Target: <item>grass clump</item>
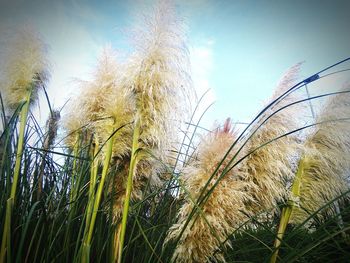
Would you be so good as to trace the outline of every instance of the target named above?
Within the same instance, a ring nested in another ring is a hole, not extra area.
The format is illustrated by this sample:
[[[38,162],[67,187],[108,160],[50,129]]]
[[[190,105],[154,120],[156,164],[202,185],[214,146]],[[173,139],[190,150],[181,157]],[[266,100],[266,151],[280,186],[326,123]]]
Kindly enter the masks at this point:
[[[2,236],[0,256],[0,261],[3,262],[7,253],[7,260],[11,259],[10,249],[11,237],[11,224],[14,204],[16,200],[16,195],[20,173],[25,131],[30,105],[36,99],[38,91],[41,87],[44,87],[47,76],[47,68],[48,64],[45,55],[43,44],[34,31],[32,31],[28,28],[23,28],[12,40],[7,43],[8,45],[7,55],[5,63],[5,67],[4,77],[1,83],[1,89],[7,108],[11,111],[18,110],[20,124],[17,145],[16,158],[11,185],[11,191],[6,203],[5,221]]]
[[[1,262],[270,262],[316,262],[334,259],[344,263],[350,255],[347,251],[350,218],[348,173],[350,164],[349,115],[349,87],[310,97],[302,96],[300,91],[309,83],[320,81],[323,71],[297,84],[300,63],[289,69],[277,87],[271,99],[246,128],[239,130],[229,117],[224,124],[204,133],[200,132],[200,123],[190,116],[190,102],[194,98],[189,70],[189,59],[182,22],[178,19],[171,3],[165,1],[160,3],[134,32],[133,51],[128,59],[121,61],[111,47],[104,48],[90,80],[77,81],[82,92],[68,103],[66,112],[59,121],[61,113],[52,109],[46,125],[40,127],[30,109],[38,93],[47,84],[48,68],[44,45],[34,34],[23,34],[18,43],[11,45],[1,75],[1,93],[3,125],[1,136],[0,196]],[[317,117],[312,124],[306,123],[306,109],[311,103],[321,105],[311,111]]]

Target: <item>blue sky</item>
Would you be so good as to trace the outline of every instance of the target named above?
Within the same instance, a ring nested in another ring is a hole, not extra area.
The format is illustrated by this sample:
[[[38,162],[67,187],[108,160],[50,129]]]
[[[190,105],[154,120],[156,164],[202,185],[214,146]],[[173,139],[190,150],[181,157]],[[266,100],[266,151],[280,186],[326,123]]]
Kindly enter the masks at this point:
[[[289,67],[301,61],[305,61],[301,77],[305,77],[337,61],[350,56],[350,16],[350,1],[300,1],[261,1],[179,0],[175,2],[180,15],[184,17],[188,26],[188,37],[192,63],[193,79],[199,94],[211,87],[211,92],[205,103],[216,101],[205,116],[204,126],[209,127],[214,120],[223,120],[229,116],[238,121],[249,121],[269,97],[281,76]],[[43,36],[45,41],[50,45],[50,53],[52,64],[52,77],[49,87],[49,93],[55,106],[60,107],[75,89],[73,78],[87,78],[92,71],[97,57],[102,48],[109,43],[121,53],[129,51],[128,40],[123,32],[135,23],[135,16],[155,1],[93,1],[71,0],[64,1],[24,0],[2,0],[0,6],[0,32],[25,23],[33,24]],[[45,112],[45,105],[40,108]]]

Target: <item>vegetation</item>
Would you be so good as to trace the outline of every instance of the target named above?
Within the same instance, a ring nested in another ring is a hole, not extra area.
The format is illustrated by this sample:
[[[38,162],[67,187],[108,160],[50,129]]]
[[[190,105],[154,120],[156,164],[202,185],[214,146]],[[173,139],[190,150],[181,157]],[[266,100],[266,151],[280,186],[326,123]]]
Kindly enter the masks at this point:
[[[134,53],[125,62],[118,62],[113,48],[106,48],[101,55],[91,80],[78,82],[81,87],[81,95],[69,102],[67,112],[60,122],[60,112],[51,108],[49,118],[44,128],[40,127],[31,111],[40,91],[44,91],[48,82],[49,63],[46,59],[46,47],[35,32],[28,30],[22,31],[10,42],[0,80],[3,130],[0,139],[0,231],[1,241],[0,262],[243,262],[346,262],[350,257],[349,247],[350,213],[349,199],[350,137],[350,85],[312,97],[303,95],[302,91],[306,85],[326,76],[331,67],[297,83],[301,63],[296,65],[286,72],[268,104],[243,130],[236,129],[231,119],[209,131],[202,132],[199,121],[194,120],[197,108],[191,113],[190,104],[194,97],[189,71],[188,51],[184,39],[183,26],[169,3],[162,2],[134,35]],[[311,102],[318,102],[319,108],[311,108],[314,118],[311,123],[306,121]]]

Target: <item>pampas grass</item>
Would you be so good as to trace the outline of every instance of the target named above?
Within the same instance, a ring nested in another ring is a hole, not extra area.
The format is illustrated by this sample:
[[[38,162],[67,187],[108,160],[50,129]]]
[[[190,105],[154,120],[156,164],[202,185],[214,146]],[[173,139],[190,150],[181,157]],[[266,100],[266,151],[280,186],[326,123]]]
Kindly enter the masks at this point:
[[[142,22],[142,28],[135,29],[133,41],[136,49],[129,62],[125,74],[127,77],[126,84],[134,94],[140,121],[140,126],[142,130],[140,134],[140,138],[145,146],[158,149],[163,151],[170,148],[171,143],[176,137],[176,130],[172,128],[174,124],[188,114],[188,104],[190,99],[191,89],[191,83],[189,75],[189,61],[188,52],[183,31],[183,23],[176,17],[174,8],[169,1],[159,1],[153,13],[144,18]]]
[[[223,139],[215,137],[208,139],[209,145],[205,151],[200,147],[198,157],[200,164],[194,164],[203,170],[196,170],[188,175],[184,175],[186,182],[185,187],[195,202],[203,193],[202,189],[210,179],[209,189],[213,188],[215,181],[221,180],[199,210],[203,218],[210,217],[206,225],[204,219],[195,220],[185,230],[179,240],[173,258],[181,262],[206,262],[226,239],[228,235],[238,228],[239,224],[247,220],[249,215],[255,215],[275,208],[278,201],[286,197],[286,183],[293,175],[293,171],[291,161],[293,154],[297,149],[297,141],[295,137],[284,137],[276,141],[274,139],[288,132],[290,128],[297,126],[296,108],[289,108],[272,116],[274,112],[296,99],[289,96],[267,111],[256,124],[252,126],[250,131],[247,135],[247,142],[242,141],[236,149],[244,147],[238,157],[247,155],[239,165],[227,173],[228,168],[236,156],[236,152],[230,148],[235,140],[227,122],[224,126],[225,132],[217,133],[222,135],[231,136],[230,140],[226,139],[225,143],[219,142]],[[287,71],[277,88],[271,100],[275,100],[288,90],[296,80],[301,63],[299,63]],[[193,203],[186,203],[179,213],[179,222],[171,228],[168,239],[177,239],[185,225],[186,220],[193,208]],[[217,252],[215,260],[225,262],[224,257]],[[195,236],[199,233],[204,233],[208,231],[207,236]],[[262,144],[273,141],[273,142],[259,149]],[[221,184],[225,185],[229,190],[223,190]],[[191,253],[186,249],[191,246]],[[224,155],[229,149],[228,156]],[[223,179],[218,178],[224,174]],[[216,241],[215,235],[219,235]],[[212,176],[215,171],[217,175]],[[221,151],[219,155],[217,149]],[[222,168],[217,167],[222,164]],[[216,205],[212,205],[213,201]],[[202,240],[200,244],[198,240]]]
[[[90,180],[90,203],[87,215],[87,222],[84,240],[83,261],[87,261],[89,257],[89,248],[91,241],[95,222],[106,178],[109,168],[112,156],[123,156],[130,152],[130,146],[127,139],[131,137],[130,129],[117,133],[117,130],[122,128],[122,126],[132,122],[133,111],[131,98],[126,91],[121,89],[120,82],[118,78],[118,67],[116,63],[115,57],[111,49],[105,49],[102,54],[92,81],[88,82],[80,82],[83,87],[83,95],[77,99],[75,108],[80,110],[80,116],[85,122],[85,130],[94,138],[95,146],[104,145],[102,148],[103,159],[96,155],[98,152],[94,151],[92,166],[95,167]],[[103,166],[101,177],[96,194],[94,193],[95,189],[96,175],[98,163],[94,159],[100,159]],[[83,122],[81,121],[76,124],[70,125],[74,128]],[[72,124],[72,121],[67,122]],[[73,130],[70,134],[74,133]]]
[[[44,168],[45,170],[46,158],[47,154],[52,148],[55,140],[57,136],[58,124],[60,120],[60,111],[56,110],[53,110],[50,115],[46,123],[46,135],[44,139],[43,148],[44,153],[43,154],[42,162],[40,167],[40,171],[38,179],[38,183],[37,198],[39,200],[42,193],[43,188]]]
[[[350,162],[350,154],[349,147],[350,143],[349,130],[349,119],[350,113],[349,94],[345,93],[332,97],[322,111],[316,121],[316,130],[308,137],[303,145],[301,157],[293,183],[289,199],[288,207],[283,209],[278,234],[278,238],[275,242],[276,250],[270,262],[275,262],[277,258],[278,248],[279,247],[288,223],[300,224],[306,221],[308,217],[337,197],[345,193],[349,190],[349,179],[347,174],[349,170]],[[337,203],[332,207],[328,207],[322,214],[318,214],[318,220],[337,213],[336,209]]]
[[[211,260],[225,262],[222,251],[213,256],[214,252],[221,251],[221,245],[226,239],[228,234],[234,230],[236,223],[245,221],[247,218],[243,211],[239,211],[244,207],[244,203],[251,199],[243,190],[246,186],[244,182],[240,182],[235,179],[234,174],[228,173],[220,182],[211,194],[203,207],[197,209],[197,213],[190,222],[188,227],[182,235],[174,252],[172,259],[173,262],[206,262]],[[186,221],[205,185],[219,164],[236,137],[229,118],[222,128],[218,128],[203,138],[197,149],[196,159],[187,166],[183,172],[182,180],[185,191],[185,202],[179,211],[177,223],[170,228],[166,241],[167,242],[178,239]],[[228,161],[233,155],[232,151],[218,169],[210,186],[212,186],[228,165]],[[229,241],[223,246],[230,246]]]
[[[294,207],[291,216],[291,222],[298,223],[303,222],[311,214],[338,196],[346,192],[349,188],[348,184],[349,182],[348,171],[350,164],[350,120],[350,97],[348,93],[332,96],[329,100],[328,105],[323,109],[316,121],[316,131],[308,138],[303,146],[302,168],[298,168],[303,170],[300,179],[300,206]],[[326,214],[335,213],[335,209],[326,211]],[[344,90],[350,90],[348,85]]]
[[[11,191],[9,198],[6,205],[6,218],[3,232],[0,255],[0,261],[3,262],[11,241],[10,237],[11,223],[11,216],[16,196],[17,186],[20,174],[22,154],[23,154],[24,135],[30,104],[36,100],[39,88],[44,87],[47,80],[48,70],[48,63],[46,59],[44,45],[35,32],[27,28],[22,28],[8,43],[7,51],[2,75],[4,76],[0,83],[1,92],[4,96],[4,101],[9,110],[13,110],[19,108],[20,114],[20,125],[18,137],[16,157],[16,161],[14,169]],[[11,258],[9,254],[7,258]]]
[[[105,155],[108,159],[112,158],[119,172],[114,178],[113,195],[113,222],[117,223],[122,215],[120,234],[120,242],[122,247],[130,199],[141,199],[146,184],[159,185],[159,180],[157,176],[161,171],[163,166],[160,161],[167,162],[168,151],[176,139],[176,131],[173,127],[184,113],[183,100],[187,100],[188,79],[187,66],[188,62],[187,51],[183,41],[180,25],[173,14],[169,3],[159,3],[153,17],[147,18],[148,27],[139,31],[135,40],[137,44],[135,52],[118,71],[106,58],[101,60],[101,65],[93,82],[83,82],[84,87],[83,96],[79,97],[77,106],[72,106],[81,113],[75,113],[86,122],[75,123],[76,116],[72,115],[74,120],[68,118],[67,125],[69,134],[73,134],[81,126],[85,127],[98,141],[100,145],[109,140]],[[105,167],[110,163],[105,159],[103,174],[104,178],[108,171]],[[111,134],[124,124],[126,126],[111,137]],[[92,236],[91,224],[90,225],[89,237]],[[99,183],[102,188],[105,179]],[[98,188],[98,197],[102,192]],[[142,149],[142,156],[138,153]],[[129,172],[124,173],[125,169]]]
[[[33,103],[37,100],[39,91],[44,87],[48,79],[49,73],[49,63],[46,55],[47,47],[40,38],[39,34],[29,27],[24,27],[19,29],[5,42],[5,46],[3,50],[4,54],[1,71],[3,77],[0,82],[0,88],[4,103],[8,109],[13,111],[22,103],[28,102],[28,94],[30,91],[30,102]]]
[[[292,160],[296,157],[298,148],[298,139],[295,135],[280,137],[301,125],[298,121],[303,112],[303,108],[300,104],[288,107],[287,105],[295,101],[299,98],[293,94],[289,94],[266,111],[256,124],[252,126],[250,133],[247,134],[247,142],[241,154],[248,155],[239,165],[237,176],[249,185],[249,195],[252,196],[254,201],[246,206],[249,211],[254,214],[264,211],[269,211],[277,207],[277,203],[282,201],[287,195],[286,188],[288,183],[294,175]],[[299,74],[301,63],[299,63],[289,69],[282,78],[275,91],[271,99],[272,102],[277,99],[295,84]],[[270,143],[261,148],[258,147],[269,142]]]
[[[184,112],[182,107],[188,99],[188,76],[187,71],[188,57],[181,30],[181,25],[174,15],[173,6],[167,1],[159,1],[153,15],[145,19],[142,29],[135,34],[136,51],[132,56],[126,69],[127,78],[125,84],[134,95],[136,108],[135,123],[127,184],[124,204],[120,242],[120,248],[123,247],[129,204],[134,180],[141,181],[137,178],[147,178],[147,180],[157,175],[157,162],[152,161],[147,155],[147,151],[151,151],[161,161],[166,162],[167,151],[171,146],[172,141],[176,138],[176,130],[172,128]],[[139,157],[143,148],[146,155]],[[121,252],[118,260],[121,261]]]
[[[270,100],[256,118],[240,132],[229,119],[221,126],[199,132],[201,115],[197,124],[191,118],[183,138],[181,132],[189,114],[193,91],[190,82],[188,50],[186,46],[183,22],[176,17],[174,5],[167,1],[159,1],[152,15],[146,14],[140,27],[133,31],[133,49],[129,58],[120,61],[111,47],[104,48],[89,79],[76,82],[80,89],[80,94],[69,101],[62,121],[58,122],[59,114],[52,110],[48,99],[51,115],[46,127],[41,128],[33,115],[28,116],[31,104],[45,83],[47,72],[44,45],[39,41],[30,52],[19,50],[26,44],[12,45],[15,49],[6,59],[10,66],[2,68],[1,96],[4,130],[0,138],[1,146],[0,188],[1,262],[232,262],[297,261],[345,261],[350,257],[347,242],[350,213],[348,196],[350,191],[348,177],[350,152],[348,86],[338,94],[334,93],[305,98],[300,91],[307,84],[326,77],[322,71],[295,85],[301,64],[292,67],[281,80]],[[318,116],[315,124],[305,125],[304,106],[312,105],[314,114]],[[329,97],[327,104],[319,104],[321,98]],[[40,57],[24,59],[24,54]],[[56,136],[65,136],[61,140],[54,140]],[[33,36],[21,39],[37,39]]]

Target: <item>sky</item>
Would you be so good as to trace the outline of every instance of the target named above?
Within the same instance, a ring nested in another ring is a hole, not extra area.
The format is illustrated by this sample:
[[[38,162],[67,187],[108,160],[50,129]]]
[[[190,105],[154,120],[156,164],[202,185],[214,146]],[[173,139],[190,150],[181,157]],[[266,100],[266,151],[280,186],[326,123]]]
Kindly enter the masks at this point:
[[[297,0],[293,1],[205,0],[175,0],[178,15],[186,20],[188,41],[192,68],[192,76],[195,87],[199,96],[209,89],[210,91],[205,98],[201,111],[214,102],[205,114],[201,125],[210,129],[215,120],[222,121],[229,116],[235,121],[248,122],[261,108],[271,95],[280,78],[287,69],[299,62],[304,61],[300,78],[305,78],[322,69],[340,60],[350,57],[350,35],[349,31],[350,21],[350,1]],[[109,44],[123,55],[131,51],[125,32],[135,23],[138,14],[142,13],[144,9],[152,5],[154,1],[125,1],[60,0],[56,1],[34,0],[0,0],[0,34],[23,24],[32,24],[41,34],[45,42],[50,46],[49,53],[51,64],[51,80],[48,86],[48,91],[52,104],[57,108],[61,107],[76,91],[75,79],[88,79],[92,72],[102,48]],[[39,111],[44,117],[48,109],[42,104]],[[335,79],[330,85],[339,85]],[[342,81],[350,77],[348,72]]]

